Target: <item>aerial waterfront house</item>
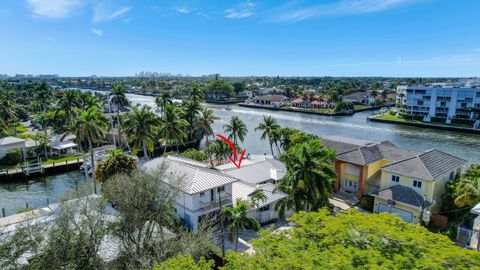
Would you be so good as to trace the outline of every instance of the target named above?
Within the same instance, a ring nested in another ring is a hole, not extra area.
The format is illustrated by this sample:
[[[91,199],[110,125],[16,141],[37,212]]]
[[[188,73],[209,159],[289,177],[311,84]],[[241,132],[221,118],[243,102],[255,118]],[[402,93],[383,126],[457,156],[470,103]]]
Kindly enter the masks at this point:
[[[335,169],[337,174],[337,178],[334,186],[336,191],[342,191],[351,194],[360,198],[364,195],[380,187],[380,168],[385,165],[420,153],[419,151],[402,148],[396,146],[392,143],[388,141],[380,142],[376,142],[336,136],[326,137],[322,139],[324,145],[335,150],[336,154]]]
[[[178,190],[175,204],[176,212],[185,225],[194,231],[198,230],[199,222],[219,212],[220,208],[220,203],[222,208],[232,205],[232,184],[239,180],[216,170],[207,168],[209,166],[191,159],[177,156],[170,156],[168,157],[161,157],[148,161],[141,166],[141,170],[151,174],[157,174],[162,167],[165,169],[162,181],[171,187]]]
[[[233,183],[232,188],[233,204],[235,205],[238,198],[246,201],[251,202],[251,196],[255,190],[259,189],[266,195],[266,200],[262,201],[247,214],[251,217],[255,217],[260,223],[268,223],[279,219],[280,215],[275,210],[277,202],[287,196],[283,193],[275,190],[276,185],[281,181],[286,174],[287,170],[284,164],[278,160],[263,156],[256,156],[260,159],[254,159],[255,157],[248,160],[248,163],[244,164],[239,169],[235,167],[221,167],[223,173],[239,179],[241,181]],[[285,216],[291,215],[291,212],[286,212]]]
[[[328,99],[321,97],[315,96],[311,99],[303,98],[298,98],[294,99],[290,102],[293,107],[304,108],[315,108],[319,109],[326,108],[332,108],[333,104],[328,101]]]
[[[399,86],[397,89],[397,105],[401,113],[415,117],[426,122],[444,122],[446,123],[471,121],[472,122],[478,121],[480,109],[480,89],[475,86],[469,87],[463,84],[447,84],[442,84],[419,85],[405,86]]]
[[[286,96],[282,95],[266,95],[264,96],[257,96],[252,99],[252,102],[258,105],[264,105],[276,107],[279,107],[284,104],[288,103],[288,99]]]
[[[355,92],[345,96],[344,97],[343,99],[348,102],[356,103],[361,104],[368,105],[375,101],[375,100],[368,92],[364,91],[358,91],[360,92]]]
[[[461,174],[462,167],[467,161],[437,150],[420,151],[398,147],[389,141],[379,142],[374,142],[336,136],[322,138],[324,145],[336,151],[335,169],[337,174],[337,178],[334,184],[335,191],[360,198],[367,194],[375,197],[374,206],[374,212],[387,212],[398,215],[407,222],[418,222],[423,209],[438,210],[441,206],[441,197],[445,191],[446,182],[453,180],[456,176]]]
[[[374,208],[374,212],[387,212],[397,215],[407,222],[418,223],[423,214],[424,219],[429,213],[425,210],[432,211],[436,211],[440,210],[442,201],[441,197],[445,192],[445,187],[448,182],[454,180],[456,176],[461,174],[462,168],[467,162],[464,160],[438,150],[429,150],[420,154],[401,160],[386,165],[381,168],[381,178],[380,189],[372,192],[369,194],[375,197]]]

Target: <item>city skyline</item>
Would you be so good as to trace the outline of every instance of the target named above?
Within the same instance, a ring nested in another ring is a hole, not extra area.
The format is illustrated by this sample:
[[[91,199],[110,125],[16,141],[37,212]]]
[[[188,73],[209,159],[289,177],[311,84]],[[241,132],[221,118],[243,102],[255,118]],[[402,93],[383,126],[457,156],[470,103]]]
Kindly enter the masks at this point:
[[[195,76],[218,73],[228,76],[340,76],[423,77],[472,77],[480,75],[480,24],[475,14],[480,5],[477,1],[468,0],[459,5],[456,1],[442,0],[376,0],[298,1],[261,2],[255,1],[172,1],[167,3],[123,1],[79,0],[27,0],[23,1],[3,1],[0,5],[1,30],[4,34],[0,39],[0,74],[58,74],[62,76],[131,76],[143,70]]]

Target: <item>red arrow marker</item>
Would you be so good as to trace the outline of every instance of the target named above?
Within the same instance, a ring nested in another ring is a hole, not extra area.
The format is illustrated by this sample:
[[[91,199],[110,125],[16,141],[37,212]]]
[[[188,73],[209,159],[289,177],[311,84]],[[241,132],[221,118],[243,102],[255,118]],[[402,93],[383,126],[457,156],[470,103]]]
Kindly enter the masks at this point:
[[[244,149],[240,157],[238,164],[237,165],[236,161],[238,158],[236,149],[229,139],[224,136],[220,134],[216,134],[216,136],[217,136],[226,142],[232,150],[233,154],[234,154],[234,158],[233,158],[230,156],[228,156],[228,157],[233,164],[238,168],[242,167],[241,166],[241,163],[243,159],[246,152],[246,149]]]

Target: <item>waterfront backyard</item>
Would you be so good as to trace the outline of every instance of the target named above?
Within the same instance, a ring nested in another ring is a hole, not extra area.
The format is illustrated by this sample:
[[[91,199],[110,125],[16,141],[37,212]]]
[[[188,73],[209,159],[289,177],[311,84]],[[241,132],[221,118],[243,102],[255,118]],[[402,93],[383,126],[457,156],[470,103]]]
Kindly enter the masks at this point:
[[[477,148],[480,144],[480,136],[457,132],[427,129],[423,128],[372,122],[367,121],[367,117],[371,116],[372,112],[360,112],[350,116],[330,116],[310,115],[288,112],[272,111],[261,109],[243,108],[238,106],[216,105],[208,105],[220,119],[213,126],[214,133],[223,133],[223,125],[227,123],[232,116],[237,115],[247,126],[248,132],[243,143],[248,153],[255,154],[269,153],[270,149],[267,142],[260,140],[260,132],[255,130],[264,115],[273,115],[281,126],[294,128],[323,137],[328,136],[342,136],[373,141],[383,141],[388,140],[402,147],[421,150],[438,149],[465,159],[470,162],[480,162],[480,152]],[[15,184],[0,183],[0,198],[9,198],[0,200],[0,207],[6,208],[10,214],[24,207],[27,201],[33,206],[44,206],[47,197],[51,198],[51,202],[60,197],[66,192],[74,190],[77,183],[84,183],[84,176],[78,171],[47,177],[45,180],[41,179],[27,183],[23,182]],[[145,104],[154,107],[154,97],[126,94],[133,104]],[[42,200],[37,196],[43,194]],[[231,110],[226,109],[231,106]]]

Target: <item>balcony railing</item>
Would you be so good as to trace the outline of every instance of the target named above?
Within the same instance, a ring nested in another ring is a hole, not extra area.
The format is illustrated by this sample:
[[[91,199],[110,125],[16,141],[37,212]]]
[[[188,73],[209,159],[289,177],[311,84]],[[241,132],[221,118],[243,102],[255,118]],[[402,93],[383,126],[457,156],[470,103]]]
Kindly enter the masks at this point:
[[[215,200],[207,203],[201,202],[202,206],[200,209],[203,211],[208,211],[219,207],[219,203],[218,198]],[[232,204],[232,199],[230,194],[226,195],[228,196],[222,196],[221,202],[222,206],[222,207],[228,205]]]

